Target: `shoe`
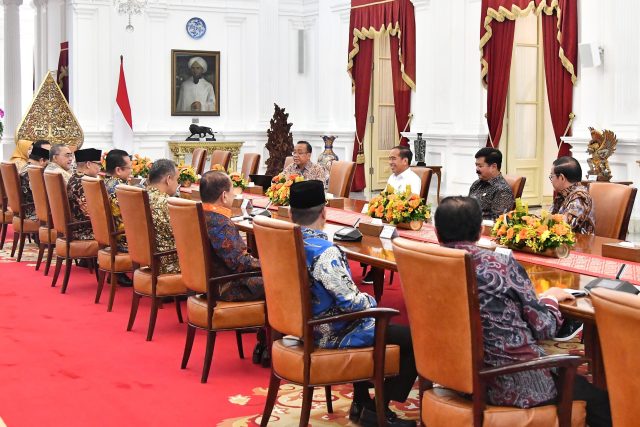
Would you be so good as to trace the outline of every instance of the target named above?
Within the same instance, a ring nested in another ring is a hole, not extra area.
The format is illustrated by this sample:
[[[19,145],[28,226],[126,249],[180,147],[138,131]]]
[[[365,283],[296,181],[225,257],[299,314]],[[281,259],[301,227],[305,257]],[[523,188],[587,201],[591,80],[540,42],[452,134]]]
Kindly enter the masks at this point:
[[[577,336],[582,334],[583,328],[583,323],[579,321],[570,319],[565,319],[561,327],[557,333],[553,340],[559,342],[565,342],[571,340]]]
[[[265,347],[262,353],[261,360],[261,365],[263,368],[267,368],[271,367],[271,355],[269,351],[268,347]]]
[[[363,405],[353,400],[349,410],[349,420],[355,423],[358,423],[361,417],[361,414],[363,410]]]
[[[119,273],[117,279],[118,284],[122,287],[132,287],[133,283],[131,279],[124,273]]]
[[[87,259],[83,258],[81,259],[79,259],[77,263],[77,266],[83,268],[89,268],[89,263]]]
[[[262,359],[262,355],[265,348],[265,347],[262,343],[258,342],[254,348],[252,356],[252,363],[255,364],[260,364]]]
[[[369,270],[366,275],[362,278],[361,283],[367,285],[373,285],[373,271],[371,270]]]
[[[390,427],[415,427],[417,424],[415,420],[407,420],[398,418],[397,414],[388,408],[385,411],[385,416],[387,420],[387,425]],[[365,407],[362,411],[360,418],[360,424],[365,427],[377,427],[377,417],[376,412]]]

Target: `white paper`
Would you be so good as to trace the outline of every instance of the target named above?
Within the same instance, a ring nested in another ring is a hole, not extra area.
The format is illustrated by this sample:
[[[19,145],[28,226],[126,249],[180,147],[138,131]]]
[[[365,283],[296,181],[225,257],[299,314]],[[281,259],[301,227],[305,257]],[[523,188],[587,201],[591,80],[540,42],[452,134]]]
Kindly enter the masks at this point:
[[[250,200],[248,199],[244,199],[242,203],[241,208],[245,213],[249,204]]]
[[[482,226],[484,226],[493,227],[495,223],[491,220],[483,220],[482,222]]]
[[[328,200],[332,200],[334,197],[335,196],[331,193],[325,193],[325,199]]]
[[[249,182],[248,185],[248,187],[255,187],[255,183],[253,182]]]
[[[383,225],[382,219],[378,218],[373,218],[371,222],[372,225]]]
[[[618,243],[619,246],[627,248],[633,248],[637,245],[634,244],[636,243],[626,241]]]
[[[587,175],[587,181],[597,181],[597,175]]]
[[[367,214],[369,206],[369,204],[365,204],[362,209],[361,213],[366,214]]]
[[[379,237],[382,239],[389,239],[393,238],[395,233],[396,233],[396,228],[392,226],[387,225],[385,226],[384,226],[382,231]]]
[[[509,256],[510,255],[512,254],[512,250],[508,248],[499,246],[497,248],[496,246],[495,252],[498,253]]]

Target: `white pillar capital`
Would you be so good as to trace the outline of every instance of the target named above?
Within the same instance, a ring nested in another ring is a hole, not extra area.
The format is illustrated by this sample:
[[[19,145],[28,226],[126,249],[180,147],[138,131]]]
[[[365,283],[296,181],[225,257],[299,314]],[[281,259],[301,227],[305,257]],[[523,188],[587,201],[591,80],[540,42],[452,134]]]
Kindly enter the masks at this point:
[[[6,7],[15,6],[19,6],[23,4],[23,0],[1,0],[6,9]]]

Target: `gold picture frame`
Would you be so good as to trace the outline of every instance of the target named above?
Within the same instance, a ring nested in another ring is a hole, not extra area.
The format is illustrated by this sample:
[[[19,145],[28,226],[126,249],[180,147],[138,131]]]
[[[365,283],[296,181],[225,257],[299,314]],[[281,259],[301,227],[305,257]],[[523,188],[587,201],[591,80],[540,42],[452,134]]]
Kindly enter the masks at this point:
[[[171,103],[171,116],[220,116],[220,51],[181,50],[171,50]]]

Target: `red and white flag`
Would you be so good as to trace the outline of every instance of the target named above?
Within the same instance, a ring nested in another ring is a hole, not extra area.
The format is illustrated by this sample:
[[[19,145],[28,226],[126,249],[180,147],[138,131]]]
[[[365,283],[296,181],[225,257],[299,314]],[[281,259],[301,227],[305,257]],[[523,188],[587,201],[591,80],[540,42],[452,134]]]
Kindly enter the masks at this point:
[[[113,147],[127,151],[130,155],[133,150],[133,131],[131,110],[126,83],[123,65],[123,57],[120,56],[121,62],[117,94],[114,112],[113,129]]]

